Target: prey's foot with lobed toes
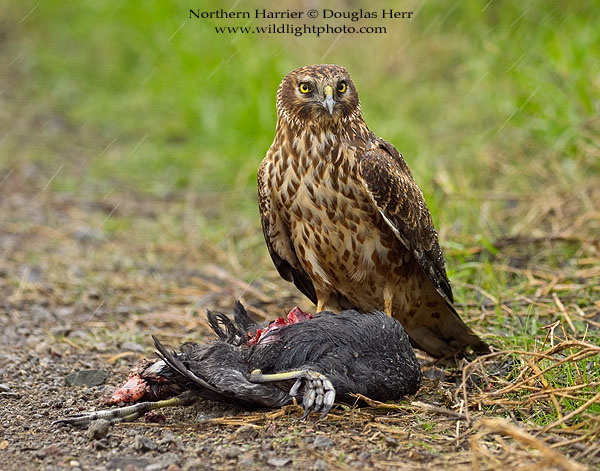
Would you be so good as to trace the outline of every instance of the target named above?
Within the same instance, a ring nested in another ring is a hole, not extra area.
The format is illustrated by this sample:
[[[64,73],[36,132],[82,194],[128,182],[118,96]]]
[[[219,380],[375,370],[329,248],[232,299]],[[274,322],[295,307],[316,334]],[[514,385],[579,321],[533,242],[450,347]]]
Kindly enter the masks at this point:
[[[296,378],[296,381],[289,391],[289,397],[292,398],[301,394],[303,398],[303,404],[304,412],[301,418],[303,419],[307,417],[311,411],[317,412],[321,411],[321,418],[325,417],[335,402],[336,392],[334,387],[330,380],[324,375],[316,371],[305,369],[301,370],[270,374],[264,374],[258,369],[251,372],[249,379],[251,382],[260,383],[291,380]]]

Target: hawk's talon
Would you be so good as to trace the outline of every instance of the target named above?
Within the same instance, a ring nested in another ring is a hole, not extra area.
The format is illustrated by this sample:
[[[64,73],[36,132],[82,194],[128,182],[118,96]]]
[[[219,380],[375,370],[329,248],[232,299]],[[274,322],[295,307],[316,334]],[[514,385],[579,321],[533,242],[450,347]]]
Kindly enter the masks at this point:
[[[289,396],[292,397],[296,397],[298,394],[299,390],[302,385],[303,380],[302,378],[298,378],[292,387],[289,392]]]

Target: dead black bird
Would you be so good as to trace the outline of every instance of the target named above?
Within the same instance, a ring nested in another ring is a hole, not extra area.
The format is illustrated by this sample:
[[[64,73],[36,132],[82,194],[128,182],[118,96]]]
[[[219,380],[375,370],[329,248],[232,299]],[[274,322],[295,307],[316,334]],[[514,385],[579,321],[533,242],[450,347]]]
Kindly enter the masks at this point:
[[[157,399],[166,390],[170,394],[181,392],[178,396],[155,402],[144,402],[121,408],[79,414],[56,421],[81,426],[100,418],[115,422],[135,419],[148,411],[164,407],[193,404],[199,398],[247,406],[279,407],[291,403],[294,397],[302,401],[305,416],[312,411],[321,411],[325,417],[336,400],[352,403],[351,393],[359,393],[376,400],[393,400],[416,392],[420,385],[422,374],[406,333],[399,321],[381,312],[363,314],[350,310],[337,314],[322,312],[312,319],[297,307],[288,314],[288,322],[280,318],[264,329],[258,329],[239,301],[234,308],[234,322],[225,314],[208,311],[208,322],[220,339],[208,344],[184,343],[178,352],[170,351],[154,338],[157,353],[161,360],[144,368],[139,376],[144,382],[144,394],[151,392]]]

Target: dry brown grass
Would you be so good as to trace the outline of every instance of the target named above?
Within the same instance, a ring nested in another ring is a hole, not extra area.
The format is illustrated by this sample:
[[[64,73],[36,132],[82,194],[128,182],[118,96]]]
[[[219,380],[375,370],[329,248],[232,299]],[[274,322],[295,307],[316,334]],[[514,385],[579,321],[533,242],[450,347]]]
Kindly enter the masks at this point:
[[[599,278],[598,240],[576,226],[553,237],[513,237],[495,242],[499,250],[488,262],[496,273],[508,272],[514,285],[507,285],[510,296],[503,298],[474,283],[462,286],[474,297],[461,305],[465,316],[494,347],[493,353],[451,366],[439,365],[420,354],[426,376],[422,390],[409,401],[385,404],[363,398],[352,407],[336,407],[323,422],[298,422],[299,407],[292,405],[276,411],[244,413],[206,420],[196,425],[188,420],[163,424],[124,424],[119,427],[145,430],[168,429],[191,434],[199,441],[215,435],[243,446],[248,445],[235,434],[240,427],[251,426],[261,435],[273,436],[280,453],[291,456],[300,469],[321,458],[333,469],[350,469],[347,456],[356,458],[358,449],[369,449],[372,457],[362,465],[375,469],[516,469],[580,470],[600,463],[600,421],[598,417],[600,402],[600,349],[597,345],[600,305],[597,299]],[[145,353],[120,349],[123,342],[133,339],[150,351],[149,335],[158,333],[167,343],[209,337],[202,310],[208,307],[229,311],[234,299],[241,298],[258,318],[269,319],[304,301],[274,275],[263,253],[260,276],[246,277],[248,260],[255,266],[255,255],[248,259],[232,253],[244,239],[250,247],[260,246],[260,235],[252,227],[233,234],[232,243],[218,244],[204,239],[193,246],[173,221],[190,211],[185,201],[148,203],[124,199],[115,212],[116,201],[90,208],[88,203],[52,195],[36,197],[10,190],[3,200],[2,239],[13,241],[1,262],[0,288],[9,316],[42,305],[57,312],[69,308],[71,314],[45,322],[47,339],[62,355],[91,353],[123,372]],[[131,220],[127,230],[80,237],[81,227],[99,227],[109,215]],[[575,244],[570,264],[527,264],[527,257],[540,260],[562,248],[561,244]],[[304,446],[296,437],[320,433],[336,439],[335,453]],[[533,316],[541,328],[526,342],[519,330],[523,320]],[[487,252],[484,247],[472,246],[467,251],[476,262]],[[153,241],[147,237],[172,223],[174,229]],[[498,311],[508,323],[497,326]],[[520,257],[516,267],[506,262],[512,257]],[[171,214],[167,222],[156,214]],[[21,218],[24,210],[35,217]]]

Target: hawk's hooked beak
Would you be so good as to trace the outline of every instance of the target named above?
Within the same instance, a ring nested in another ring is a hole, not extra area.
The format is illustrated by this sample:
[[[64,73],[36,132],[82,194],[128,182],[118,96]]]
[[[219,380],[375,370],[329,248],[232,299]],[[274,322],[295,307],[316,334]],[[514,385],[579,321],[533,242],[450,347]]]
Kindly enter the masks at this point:
[[[329,111],[330,115],[333,113],[333,109],[335,104],[335,102],[333,98],[333,87],[330,85],[328,85],[324,87],[325,99],[321,104]]]

